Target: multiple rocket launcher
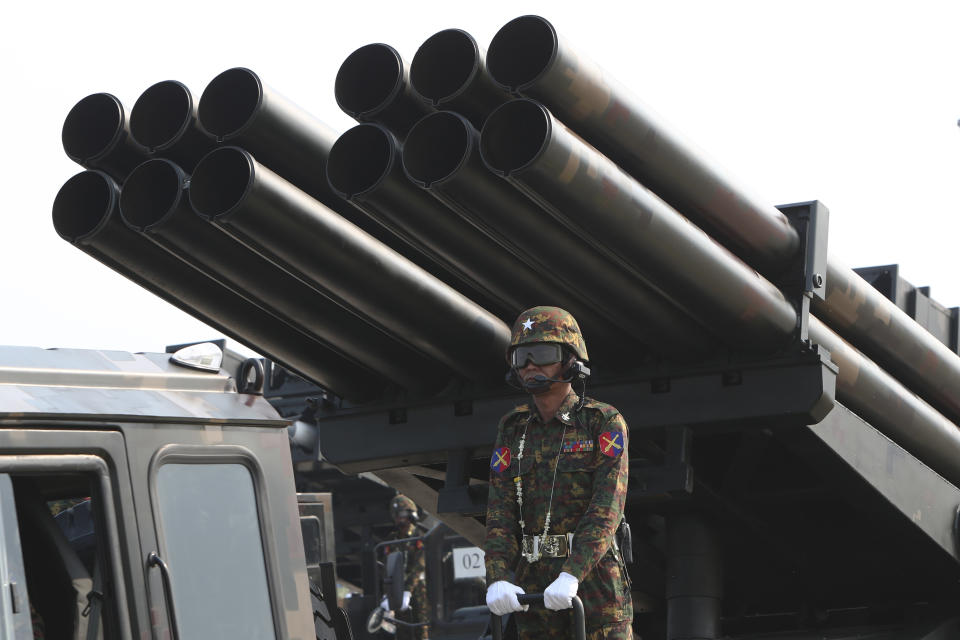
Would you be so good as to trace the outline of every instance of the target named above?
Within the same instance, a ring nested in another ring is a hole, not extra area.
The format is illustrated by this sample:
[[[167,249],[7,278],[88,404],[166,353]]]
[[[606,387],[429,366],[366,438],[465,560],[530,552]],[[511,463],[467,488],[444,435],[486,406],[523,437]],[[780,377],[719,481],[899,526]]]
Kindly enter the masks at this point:
[[[63,143],[68,156],[88,169],[65,183],[53,205],[54,226],[64,239],[176,306],[355,403],[371,402],[392,391],[425,398],[465,379],[493,389],[502,378],[510,320],[525,307],[550,303],[570,309],[581,323],[599,370],[661,361],[692,362],[731,350],[764,356],[786,348],[796,336],[797,310],[775,285],[801,250],[799,237],[783,213],[753,197],[563,40],[543,17],[523,16],[499,30],[485,55],[468,33],[451,28],[427,39],[408,67],[393,48],[379,43],[357,49],[341,66],[334,89],[338,106],[361,123],[340,136],[269,88],[250,69],[231,69],[214,78],[196,103],[184,84],[161,81],[141,94],[128,119],[121,103],[108,93],[89,96],[73,107],[63,126]],[[810,339],[827,349],[838,366],[837,399],[954,483],[960,483],[960,358],[849,269],[830,257],[809,325]]]

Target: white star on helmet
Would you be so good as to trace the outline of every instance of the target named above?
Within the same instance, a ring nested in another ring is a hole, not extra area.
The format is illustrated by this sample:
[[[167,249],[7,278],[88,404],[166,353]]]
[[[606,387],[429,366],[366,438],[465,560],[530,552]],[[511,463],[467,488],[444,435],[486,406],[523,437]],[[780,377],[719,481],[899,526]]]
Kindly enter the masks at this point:
[[[532,319],[529,318],[523,322],[522,325],[524,328],[524,330],[530,330],[533,328],[534,322]]]

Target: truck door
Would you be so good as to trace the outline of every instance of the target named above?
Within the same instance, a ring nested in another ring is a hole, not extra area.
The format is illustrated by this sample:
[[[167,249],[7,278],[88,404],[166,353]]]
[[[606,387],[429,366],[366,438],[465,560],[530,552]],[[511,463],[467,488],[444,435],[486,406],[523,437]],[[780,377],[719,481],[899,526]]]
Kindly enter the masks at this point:
[[[153,551],[157,559],[146,562],[157,637],[218,639],[253,638],[314,639],[309,589],[286,431],[272,427],[207,428],[169,425],[166,433],[130,434],[130,454],[134,477],[145,479],[143,502],[152,506],[142,521],[141,532],[145,558]]]
[[[252,458],[234,447],[191,447],[174,446],[165,448],[154,461],[152,472],[155,517],[157,521],[159,556],[169,568],[169,590],[172,594],[172,610],[181,638],[276,638],[264,547],[257,493],[260,478]]]
[[[122,459],[114,459],[110,452],[122,453],[117,432],[61,431],[50,429],[0,429],[0,584],[0,638],[63,638],[77,640],[131,639],[133,618],[128,601],[128,573],[123,562],[129,548],[119,535],[117,502],[125,492],[113,472],[125,468]]]

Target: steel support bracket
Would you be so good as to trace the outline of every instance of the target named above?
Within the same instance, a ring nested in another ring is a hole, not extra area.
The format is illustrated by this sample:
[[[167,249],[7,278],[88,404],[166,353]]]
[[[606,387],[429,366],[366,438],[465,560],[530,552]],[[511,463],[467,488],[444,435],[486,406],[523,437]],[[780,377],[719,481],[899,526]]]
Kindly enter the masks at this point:
[[[777,284],[794,303],[798,316],[796,338],[800,341],[807,341],[809,336],[808,326],[811,300],[815,298],[824,299],[826,287],[829,221],[829,211],[819,200],[785,205],[781,205],[777,207],[787,218],[799,235],[801,246],[794,262],[778,280]]]

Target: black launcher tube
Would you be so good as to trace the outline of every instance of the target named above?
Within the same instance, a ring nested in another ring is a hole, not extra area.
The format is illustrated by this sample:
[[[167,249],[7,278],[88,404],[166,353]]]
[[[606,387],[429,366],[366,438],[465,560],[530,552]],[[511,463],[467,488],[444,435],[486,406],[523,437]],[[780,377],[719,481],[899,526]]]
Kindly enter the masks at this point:
[[[673,358],[707,353],[713,346],[704,329],[683,314],[661,296],[623,269],[594,251],[576,235],[506,181],[490,172],[483,164],[479,151],[480,135],[465,117],[451,112],[439,112],[425,117],[411,130],[403,150],[404,169],[411,180],[526,263],[527,268],[547,284],[554,284],[559,291],[551,293],[558,305],[572,312],[588,335],[611,338],[621,348],[633,342],[643,343],[649,352]]]
[[[440,263],[449,265],[451,271],[463,274],[468,281],[496,301],[502,317],[514,318],[521,311],[551,297],[551,286],[529,270],[526,265],[483,233],[408,180],[403,170],[400,145],[392,134],[380,125],[366,123],[352,128],[342,135],[332,149],[328,171],[331,184],[340,195],[386,225],[410,234],[425,246],[426,250]]]
[[[148,157],[148,150],[132,138],[125,110],[119,99],[109,93],[96,93],[83,98],[73,106],[64,121],[61,138],[64,151],[69,158],[87,169],[102,171],[118,182],[122,182],[129,172]]]
[[[304,280],[321,288],[395,335],[401,336],[421,351],[471,379],[496,380],[503,377],[502,359],[511,335],[505,323],[314,200],[254,160],[252,156],[242,149],[227,147],[214,150],[201,161],[191,178],[190,199],[194,209],[264,256]]]
[[[69,179],[58,193],[53,206],[53,221],[56,231],[62,238],[115,271],[187,313],[310,380],[322,385],[351,400],[366,401],[378,397],[385,387],[385,381],[372,371],[359,366],[328,349],[320,348],[285,328],[275,317],[245,300],[128,228],[121,219],[119,211],[119,186],[106,173],[87,170]]]
[[[200,125],[220,142],[246,149],[262,164],[369,234],[436,276],[447,279],[443,269],[405,241],[338,196],[331,188],[327,179],[326,168],[331,147],[337,138],[336,132],[296,105],[264,84],[258,75],[250,69],[237,67],[221,73],[208,84],[200,99],[198,114]]]
[[[496,107],[512,98],[509,92],[498,85],[490,75],[485,66],[485,53],[470,34],[460,29],[447,29],[434,34],[423,43],[415,55],[410,66],[410,79],[415,92],[436,109],[456,112],[464,116],[479,130],[487,117]]]
[[[133,138],[141,145],[147,148],[152,156],[170,159],[190,173],[200,159],[215,146],[216,142],[201,130],[197,117],[197,106],[192,94],[184,84],[174,80],[167,80],[152,85],[141,94],[132,108],[130,116],[130,128]]]
[[[418,119],[434,110],[418,96],[410,84],[409,69],[397,51],[387,44],[377,43],[363,46],[350,54],[341,65],[335,80],[335,100],[342,111],[359,122],[376,122],[386,127],[401,139]]]
[[[199,101],[198,116],[202,128],[220,143],[242,147],[255,156],[259,162],[330,208],[347,216],[355,216],[356,212],[332,192],[326,180],[326,164],[330,149],[337,136],[335,131],[306,111],[266,85],[256,73],[247,68],[237,67],[225,71],[215,77],[204,90]]]
[[[448,380],[450,374],[443,366],[404,345],[252,251],[213,225],[197,216],[190,206],[186,190],[187,176],[181,168],[167,160],[157,159],[143,163],[132,172],[121,190],[120,207],[122,217],[128,226],[251,302],[270,312],[312,340],[380,374],[403,387],[420,391],[436,391]]]

